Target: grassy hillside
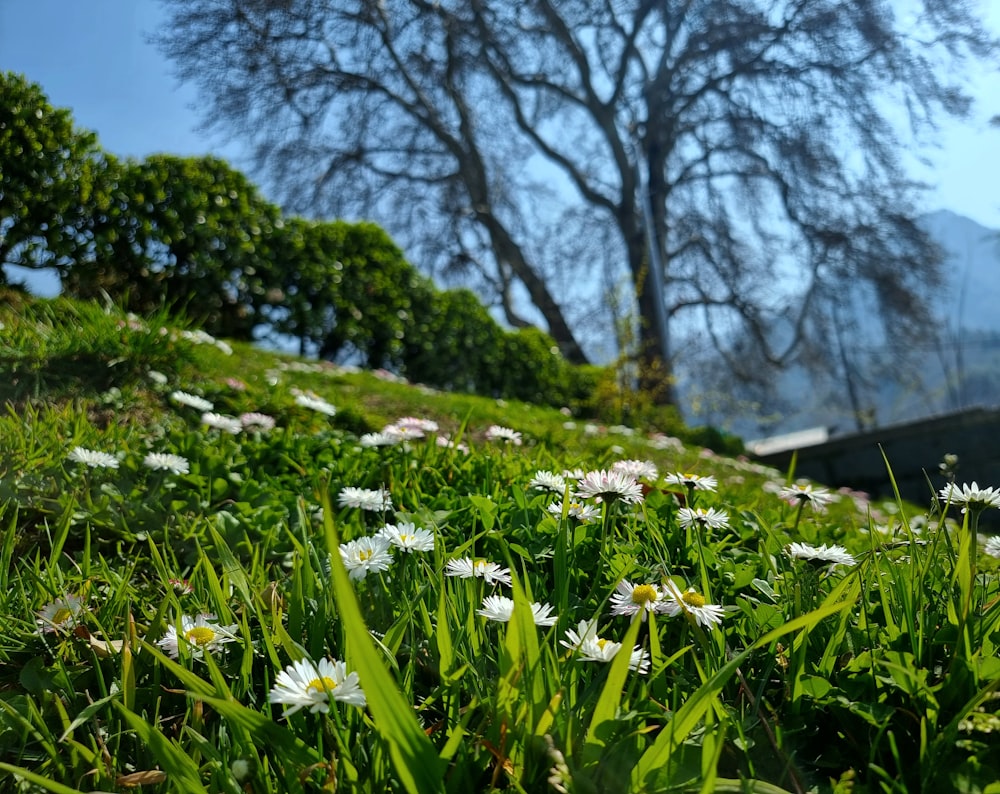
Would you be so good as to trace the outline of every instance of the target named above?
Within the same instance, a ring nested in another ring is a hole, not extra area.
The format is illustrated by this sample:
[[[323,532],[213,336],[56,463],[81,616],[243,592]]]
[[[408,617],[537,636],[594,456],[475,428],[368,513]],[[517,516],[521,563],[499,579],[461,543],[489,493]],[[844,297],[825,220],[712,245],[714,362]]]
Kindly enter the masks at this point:
[[[139,320],[71,301],[30,301],[11,294],[0,307],[0,450],[0,616],[0,790],[72,791],[412,791],[988,791],[1000,772],[995,749],[998,605],[997,562],[974,530],[979,513],[1000,496],[965,489],[931,511],[828,490],[665,434],[602,426],[550,409],[451,394],[214,340],[156,317]]]

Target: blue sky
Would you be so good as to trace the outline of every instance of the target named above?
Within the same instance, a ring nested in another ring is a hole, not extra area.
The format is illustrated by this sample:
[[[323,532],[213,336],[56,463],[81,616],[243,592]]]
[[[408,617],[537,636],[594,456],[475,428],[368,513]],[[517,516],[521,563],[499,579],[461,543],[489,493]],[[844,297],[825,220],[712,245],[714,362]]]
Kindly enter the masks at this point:
[[[196,131],[200,120],[194,88],[177,84],[169,64],[146,39],[157,28],[162,16],[158,2],[151,0],[0,0],[0,70],[17,70],[41,85],[54,105],[72,109],[77,125],[97,131],[103,147],[117,155],[141,157],[156,152],[192,155],[211,153],[223,156],[241,168],[238,145],[225,146]],[[976,79],[976,92],[983,100],[975,117],[965,125],[948,124],[943,130],[941,149],[933,153],[934,169],[919,175],[936,186],[926,209],[945,208],[967,216],[988,227],[1000,229],[1000,128],[989,127],[988,118],[1000,113],[1000,77],[996,73]],[[985,1],[982,5],[990,9],[992,28],[1000,31],[1000,3]]]
[[[0,0],[0,69],[20,72],[41,85],[54,106],[70,108],[78,125],[98,132],[103,147],[117,155],[141,157],[158,152],[192,155],[214,153],[232,157],[239,153],[236,147],[223,148],[195,130],[200,121],[193,87],[179,86],[166,59],[145,39],[156,30],[162,17],[159,4],[150,0]]]

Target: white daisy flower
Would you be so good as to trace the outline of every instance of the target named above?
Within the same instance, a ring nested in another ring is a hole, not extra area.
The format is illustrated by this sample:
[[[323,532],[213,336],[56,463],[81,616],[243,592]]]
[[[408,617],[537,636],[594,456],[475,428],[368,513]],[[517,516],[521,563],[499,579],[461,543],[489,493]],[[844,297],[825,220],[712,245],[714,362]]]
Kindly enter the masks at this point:
[[[386,538],[392,545],[407,553],[418,551],[424,552],[433,551],[435,540],[433,532],[422,528],[416,528],[413,523],[401,523],[397,525],[387,524],[376,535]]]
[[[208,427],[235,435],[243,431],[243,425],[237,418],[217,413],[207,412],[202,414],[201,422]]]
[[[401,439],[398,436],[388,432],[382,431],[363,434],[358,441],[362,447],[369,448],[385,446],[393,446],[400,443]]]
[[[499,583],[510,586],[512,582],[509,569],[502,567],[498,564],[481,559],[474,560],[470,558],[459,558],[446,561],[445,570],[445,575],[454,577],[465,578],[481,577],[489,584]]]
[[[793,505],[809,504],[816,512],[822,512],[828,504],[836,500],[837,496],[822,488],[815,488],[809,483],[796,483],[781,488],[778,492],[778,496]]]
[[[92,450],[78,446],[67,455],[68,459],[74,462],[84,464],[92,468],[106,468],[115,469],[119,468],[120,463],[116,456],[103,452]]]
[[[644,500],[642,487],[633,476],[622,471],[610,470],[588,471],[577,484],[575,495],[580,498],[600,498],[606,502],[621,501],[626,504],[635,504],[640,503]]]
[[[560,494],[564,493],[566,485],[565,477],[549,471],[539,470],[529,482],[529,487],[539,490],[545,490]]]
[[[995,535],[988,538],[984,545],[983,550],[986,554],[995,558],[1000,558],[1000,536]]]
[[[439,429],[438,423],[429,419],[413,417],[404,417],[393,423],[397,426],[418,429],[426,433],[436,433]]]
[[[612,469],[623,472],[630,475],[637,480],[644,479],[654,481],[658,478],[659,474],[657,466],[651,461],[630,459],[617,461],[612,464]]]
[[[629,580],[624,580],[616,586],[616,591],[610,596],[611,613],[615,615],[641,615],[641,620],[645,620],[648,612],[657,611],[658,606],[664,599],[664,592],[654,584],[639,584],[633,585]]]
[[[591,504],[574,501],[570,501],[567,511],[568,516],[582,523],[586,523],[600,518],[600,508],[595,505]],[[564,505],[562,501],[550,503],[547,507],[548,511],[557,517],[561,517],[564,509]]]
[[[367,489],[351,487],[344,487],[338,495],[338,504],[342,507],[350,507],[373,512],[385,512],[393,509],[391,496],[387,490],[381,488],[377,489]]]
[[[211,412],[214,408],[214,404],[208,400],[192,394],[182,391],[175,391],[171,393],[170,398],[176,403],[190,407],[202,412]]]
[[[684,613],[692,616],[699,626],[710,628],[721,624],[724,613],[724,608],[717,605],[707,604],[704,597],[691,588],[683,593],[672,580],[667,578],[664,584],[666,599],[658,606],[657,611],[672,616]]]
[[[402,427],[395,425],[389,425],[383,428],[383,433],[394,437],[399,444],[408,441],[417,440],[425,438],[425,433],[417,427]]]
[[[341,558],[351,580],[359,581],[364,579],[369,573],[380,573],[389,569],[393,561],[393,557],[389,550],[390,546],[389,538],[379,535],[361,538],[340,544],[339,549]]]
[[[664,434],[653,434],[648,438],[648,443],[653,449],[664,450],[669,449],[678,452],[684,452],[684,447],[683,442],[677,438],[668,436]]]
[[[336,415],[336,408],[330,403],[318,396],[310,393],[300,393],[295,396],[295,404],[326,415],[331,417]]]
[[[829,563],[835,566],[840,564],[847,565],[856,565],[856,560],[844,547],[837,545],[828,546],[824,544],[818,547],[809,544],[794,542],[785,548],[786,553],[793,559],[801,559],[812,562]]]
[[[485,434],[485,438],[490,441],[499,441],[512,444],[519,447],[522,443],[522,436],[521,432],[505,427],[497,425],[492,425],[487,430]]]
[[[449,449],[455,449],[465,454],[469,454],[470,448],[465,443],[457,443],[452,439],[450,437],[438,435],[436,438],[436,442],[437,446]]]
[[[201,658],[205,651],[214,652],[227,643],[239,640],[237,624],[224,627],[215,622],[217,616],[207,613],[192,617],[185,615],[181,616],[180,634],[174,624],[169,625],[164,636],[156,644],[175,660],[180,655],[179,644],[184,643],[190,650],[193,658]]]
[[[664,479],[666,483],[674,485],[680,485],[691,490],[698,490],[715,492],[717,487],[717,479],[713,476],[706,476],[690,473],[675,472],[665,475]]]
[[[83,611],[83,603],[80,598],[70,595],[66,595],[43,607],[36,615],[37,632],[41,634],[68,631],[75,627]]]
[[[366,698],[356,671],[347,674],[343,661],[324,659],[315,664],[307,660],[298,660],[277,674],[275,684],[268,696],[269,703],[286,705],[284,713],[289,716],[303,708],[308,708],[311,713],[328,713],[330,701],[337,701],[363,708],[366,704]]]
[[[685,529],[694,527],[713,529],[729,528],[729,517],[725,512],[711,508],[695,508],[681,507],[678,511],[678,523]]]
[[[509,622],[513,614],[515,606],[513,599],[504,596],[492,595],[484,599],[482,608],[475,613],[495,622]],[[546,603],[532,602],[531,607],[534,622],[536,626],[553,626],[557,621],[557,616],[551,614],[553,607]]]
[[[942,500],[949,504],[962,506],[962,513],[965,513],[967,509],[980,510],[990,507],[1000,507],[1000,490],[992,487],[980,488],[975,481],[970,485],[965,483],[960,487],[951,482],[939,491]]]
[[[259,432],[267,432],[275,428],[276,422],[274,418],[268,415],[257,412],[248,412],[240,415],[239,420],[242,426],[248,430],[255,430]]]
[[[580,661],[589,662],[610,662],[622,647],[621,643],[606,640],[597,635],[597,620],[589,621],[584,620],[579,622],[576,630],[567,629],[565,633],[566,640],[560,640],[560,644],[578,653]],[[631,652],[629,666],[633,671],[637,671],[641,674],[645,674],[649,671],[650,660],[648,652],[636,645]]]
[[[198,329],[194,330],[182,330],[180,333],[181,337],[195,344],[205,344],[214,345],[217,341],[213,336],[202,330]]]
[[[175,454],[150,452],[143,458],[143,465],[152,470],[157,471],[166,471],[177,475],[189,473],[190,469],[189,461],[185,458]]]
[[[427,433],[437,433],[439,428],[438,424],[431,420],[424,419],[413,417],[404,417],[383,428],[383,432],[395,435],[403,440],[407,440],[424,438]]]

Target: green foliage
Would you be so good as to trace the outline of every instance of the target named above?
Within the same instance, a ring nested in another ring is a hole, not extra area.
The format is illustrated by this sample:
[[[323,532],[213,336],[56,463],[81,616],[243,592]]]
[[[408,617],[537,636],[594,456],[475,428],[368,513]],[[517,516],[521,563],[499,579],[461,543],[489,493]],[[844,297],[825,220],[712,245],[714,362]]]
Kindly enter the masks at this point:
[[[190,358],[191,345],[181,339],[179,327],[166,333],[163,313],[143,321],[113,307],[104,309],[95,303],[26,301],[17,292],[0,292],[0,302],[9,301],[16,310],[5,315],[3,332],[0,336],[0,367],[6,375],[0,382],[0,402],[19,404],[28,398],[97,395],[113,390],[129,389],[149,384],[147,373],[150,369],[173,377]]]
[[[256,313],[273,281],[270,241],[279,220],[279,209],[264,200],[245,176],[216,157],[185,158],[158,154],[141,161],[122,164],[105,172],[105,200],[95,207],[92,259],[72,268],[64,286],[70,295],[93,299],[106,292],[132,311],[146,315],[164,306],[183,311],[210,332],[232,338],[249,339],[258,320]]]
[[[996,778],[1000,636],[1000,563],[981,551],[974,512],[959,524],[908,505],[839,500],[824,514],[788,504],[772,492],[786,481],[780,473],[680,444],[654,445],[639,433],[600,438],[566,427],[555,409],[422,390],[234,344],[232,354],[190,333],[161,348],[159,331],[122,342],[103,329],[145,333],[96,308],[61,300],[0,308],[18,367],[36,340],[53,340],[35,354],[38,394],[0,418],[0,747],[0,790],[33,783],[43,790],[248,791],[545,791],[552,780],[572,792],[694,791],[823,792],[989,791]],[[713,474],[719,489],[683,493],[688,507],[713,507],[729,516],[725,526],[686,524],[675,487],[651,477],[641,505],[604,499],[599,520],[581,522],[551,507],[565,496],[529,485],[538,470],[605,469],[623,458],[647,460],[661,470]],[[328,713],[288,713],[268,698],[278,672],[295,659],[342,659],[367,692],[367,708],[333,701]],[[611,614],[609,601],[621,580],[659,586],[668,579],[724,609],[720,626],[701,626],[691,614],[650,614],[645,621]],[[395,553],[389,571],[350,580],[338,560],[340,543],[372,536],[387,523],[411,522],[433,533],[433,550]],[[58,379],[45,361],[71,344],[60,320],[81,328],[77,351],[97,370],[113,350],[135,391],[112,409],[82,366]],[[405,415],[432,418],[469,451],[423,439],[371,449],[340,423],[340,411],[369,426]],[[185,616],[205,613],[234,628],[231,642],[197,656],[185,645],[174,659],[157,642]],[[177,389],[211,400],[217,413],[267,412],[277,427],[231,433],[204,424],[199,411],[169,396]],[[601,637],[624,646],[609,662],[587,661],[563,643],[568,631],[594,618]],[[510,569],[511,586],[445,575],[445,561],[462,557],[487,559]],[[858,561],[836,566],[789,556],[788,543],[842,543]],[[385,489],[393,503],[386,511],[360,511],[341,500],[346,487]],[[476,613],[491,593],[513,596],[510,622],[490,621]],[[43,609],[73,600],[79,608],[73,626],[39,624]],[[523,446],[489,442],[483,430],[492,423],[524,431]],[[143,461],[153,451],[185,457],[186,472],[152,469]],[[76,446],[110,453],[116,464],[88,466],[70,456]],[[531,603],[552,604],[555,626],[535,626]],[[298,399],[311,393],[341,408],[333,417]],[[167,374],[169,382],[137,386],[153,362]],[[648,673],[629,669],[633,646],[648,654]],[[102,409],[115,421],[90,421]]]
[[[80,238],[89,220],[88,215],[97,182],[97,176],[106,165],[106,160],[93,133],[76,129],[69,110],[53,108],[39,86],[12,72],[0,72],[0,235],[0,284],[5,283],[3,264],[14,264],[29,267],[66,267],[81,256],[86,241]]]
[[[270,313],[276,330],[298,337],[306,345],[313,347],[321,358],[333,358],[346,352],[359,353],[370,368],[398,367],[402,356],[405,337],[415,314],[422,311],[432,292],[431,284],[409,264],[384,230],[372,223],[309,221],[293,217],[274,233],[274,246],[276,289],[273,300],[279,309]]]
[[[502,330],[471,291],[463,289],[434,292],[423,311],[415,314],[409,332],[404,338],[403,372],[410,380],[451,390],[500,397],[505,361],[502,355]]]

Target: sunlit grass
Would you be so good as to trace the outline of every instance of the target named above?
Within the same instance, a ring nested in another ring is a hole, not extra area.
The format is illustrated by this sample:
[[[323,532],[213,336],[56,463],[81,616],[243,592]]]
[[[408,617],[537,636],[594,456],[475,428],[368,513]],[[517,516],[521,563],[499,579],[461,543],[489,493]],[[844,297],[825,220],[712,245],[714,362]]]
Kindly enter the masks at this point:
[[[74,382],[49,371],[53,363],[28,337],[45,333],[52,316],[1,313],[7,355],[22,361],[7,412],[0,419],[0,615],[0,790],[270,792],[339,790],[432,792],[513,791],[987,791],[1000,774],[997,758],[1000,602],[996,560],[982,552],[975,511],[874,502],[846,492],[826,507],[788,495],[789,476],[661,436],[595,428],[551,410],[443,394],[317,365],[165,331],[158,317],[122,330],[113,314],[81,310],[88,366],[112,369]],[[364,689],[365,705],[338,701],[332,681],[316,680],[308,696],[324,708],[292,712],[269,696],[281,671],[303,659],[342,661]],[[576,498],[571,475],[563,492],[531,485],[540,472],[603,471],[624,460],[648,461],[642,501]],[[362,575],[368,552],[342,562],[341,545],[375,535],[387,524],[428,530],[434,546],[408,551],[393,546],[387,570]],[[236,419],[252,411],[274,417],[275,428],[227,433],[204,423],[201,412],[170,397],[178,389],[211,402],[213,412]],[[360,436],[405,416],[434,419],[439,431],[392,446],[363,446]],[[566,639],[582,622],[595,622],[591,660]],[[507,622],[479,615],[489,594],[513,599]],[[344,488],[372,490],[372,510],[344,505]],[[619,613],[622,581],[633,583],[639,618]],[[491,424],[521,431],[523,446],[486,438]],[[337,406],[334,417],[295,401],[304,392]],[[179,470],[149,467],[150,452],[184,459]],[[532,603],[550,606],[555,625],[535,625]],[[163,636],[188,630],[199,626],[174,649]],[[586,502],[596,515],[582,523],[571,512]],[[631,649],[649,661],[646,672],[632,669]],[[718,488],[698,488],[690,474],[716,479]],[[597,660],[609,642],[621,644],[617,654]]]

